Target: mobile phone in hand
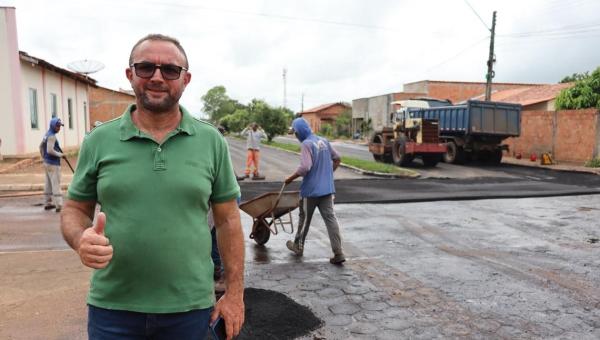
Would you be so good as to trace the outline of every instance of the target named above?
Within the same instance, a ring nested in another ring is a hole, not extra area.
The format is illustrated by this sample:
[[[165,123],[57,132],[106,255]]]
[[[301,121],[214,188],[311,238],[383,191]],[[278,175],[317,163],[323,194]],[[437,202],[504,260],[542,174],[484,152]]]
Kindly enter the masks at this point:
[[[217,340],[223,340],[227,338],[226,332],[225,321],[222,317],[219,317],[216,321],[210,324],[210,328],[212,333],[213,338]]]

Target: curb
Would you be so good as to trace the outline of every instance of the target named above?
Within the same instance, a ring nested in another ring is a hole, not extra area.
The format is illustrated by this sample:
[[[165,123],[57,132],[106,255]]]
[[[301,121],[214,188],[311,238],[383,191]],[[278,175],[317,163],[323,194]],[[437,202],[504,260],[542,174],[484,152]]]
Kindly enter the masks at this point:
[[[44,191],[44,184],[0,184],[0,191],[19,191],[23,192],[28,191]],[[61,183],[61,190],[67,190],[70,183]]]
[[[551,165],[542,165],[537,162],[528,162],[518,161],[511,157],[507,157],[502,160],[503,165],[504,164],[525,167],[544,169],[558,171],[566,172],[585,173],[600,175],[600,168],[590,168],[582,166],[571,167],[571,166],[557,164]]]

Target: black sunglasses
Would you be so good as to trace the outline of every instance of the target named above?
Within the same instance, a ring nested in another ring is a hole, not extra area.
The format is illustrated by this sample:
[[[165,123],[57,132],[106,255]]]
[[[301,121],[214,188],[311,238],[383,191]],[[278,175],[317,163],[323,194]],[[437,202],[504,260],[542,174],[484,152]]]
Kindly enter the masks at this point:
[[[184,67],[179,66],[170,64],[163,64],[165,65],[150,63],[152,62],[142,62],[138,63],[135,63],[129,66],[135,68],[135,73],[138,77],[146,79],[152,78],[157,68],[161,70],[160,71],[162,76],[165,80],[174,80],[179,79],[182,70],[187,71],[188,69]]]

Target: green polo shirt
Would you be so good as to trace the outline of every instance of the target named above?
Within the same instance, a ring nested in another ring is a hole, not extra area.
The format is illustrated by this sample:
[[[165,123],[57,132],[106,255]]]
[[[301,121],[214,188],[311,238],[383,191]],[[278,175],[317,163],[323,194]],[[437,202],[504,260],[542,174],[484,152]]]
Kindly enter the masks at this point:
[[[98,126],[86,136],[81,148],[75,174],[68,191],[68,198],[79,201],[97,201],[107,218],[105,232],[114,248],[113,258],[106,268],[94,271],[87,303],[102,308],[151,313],[172,313],[207,308],[214,304],[213,265],[211,258],[211,238],[207,220],[209,202],[223,202],[236,199],[240,191],[235,178],[226,141],[214,126],[194,118],[181,106],[182,118],[178,128],[172,131],[160,145],[150,136],[140,131],[132,122],[131,114],[136,108],[132,105],[118,118]]]

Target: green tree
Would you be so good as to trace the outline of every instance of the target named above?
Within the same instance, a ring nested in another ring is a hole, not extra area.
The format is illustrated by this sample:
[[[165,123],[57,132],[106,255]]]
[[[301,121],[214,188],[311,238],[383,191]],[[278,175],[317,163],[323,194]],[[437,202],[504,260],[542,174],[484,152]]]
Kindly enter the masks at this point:
[[[556,99],[556,107],[558,110],[567,109],[575,109],[596,108],[600,109],[600,66],[587,77],[576,81],[574,86],[570,88],[562,90]]]
[[[229,131],[234,132],[240,132],[253,121],[252,117],[247,109],[238,109],[233,113],[221,118],[220,123],[223,126]]]
[[[336,118],[335,123],[335,134],[340,137],[351,137],[352,133],[351,129],[352,119],[352,113],[351,109],[346,109]]]
[[[211,122],[215,124],[219,123],[222,118],[230,114],[233,114],[237,110],[245,107],[236,100],[230,98],[227,94],[225,86],[215,86],[209,90],[201,98],[204,103],[203,110],[208,115]]]
[[[573,73],[572,75],[564,77],[559,83],[562,83],[575,82],[586,78],[589,77],[589,72],[584,72],[586,73]]]
[[[333,136],[333,127],[332,125],[328,123],[321,124],[321,125],[319,133],[320,134],[328,138],[334,137]]]
[[[274,137],[286,133],[291,119],[294,113],[288,109],[279,107],[280,108],[274,108],[267,104],[265,101],[254,98],[248,106],[249,111],[253,121],[259,124],[263,129],[267,135],[268,141],[272,141]]]

